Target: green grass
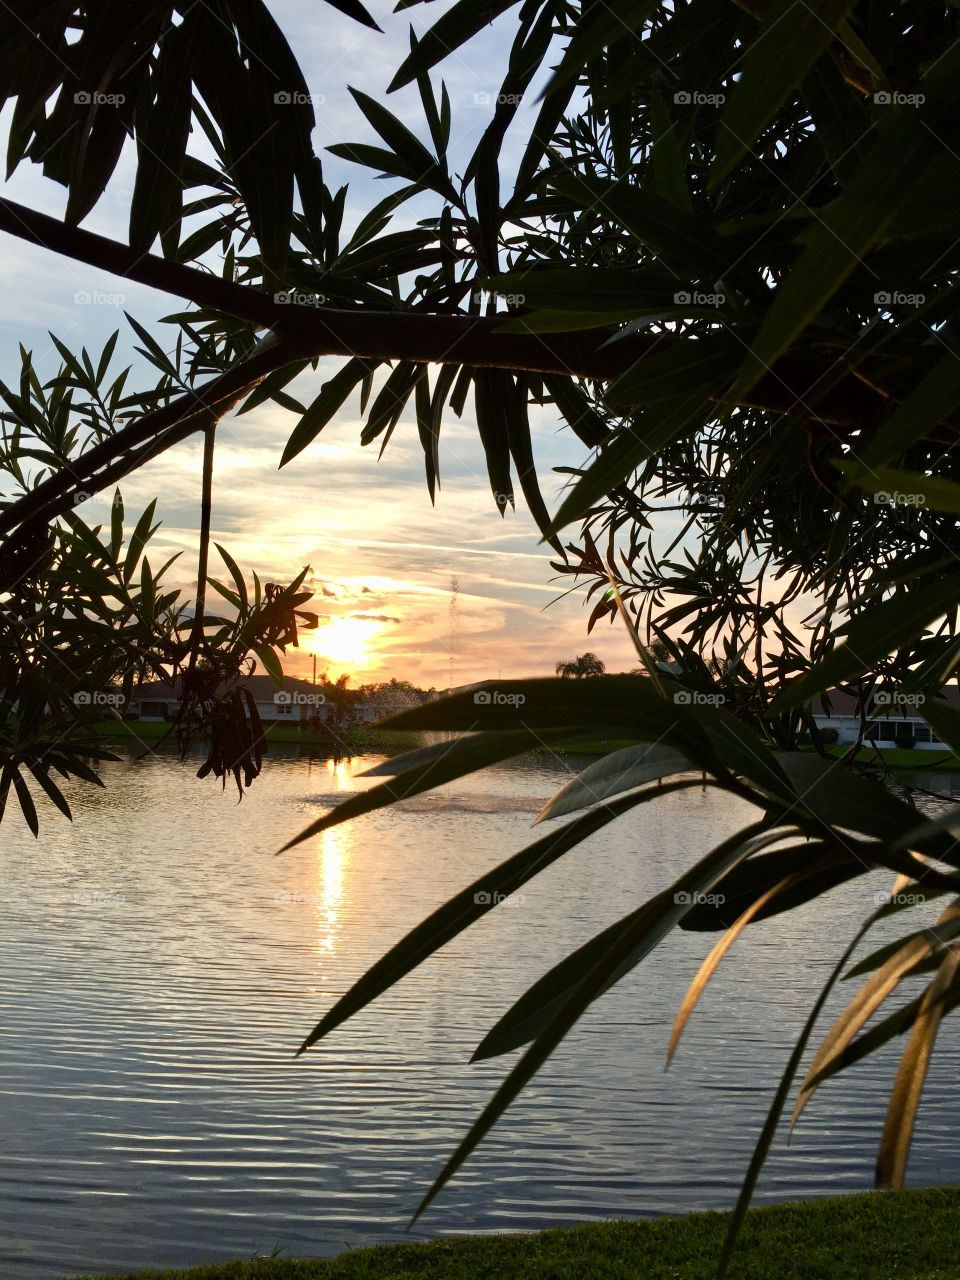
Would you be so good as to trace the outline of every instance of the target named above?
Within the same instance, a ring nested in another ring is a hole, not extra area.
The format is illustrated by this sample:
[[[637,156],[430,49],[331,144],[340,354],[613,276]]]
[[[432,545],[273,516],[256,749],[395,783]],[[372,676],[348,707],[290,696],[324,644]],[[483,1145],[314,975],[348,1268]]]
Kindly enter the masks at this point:
[[[627,1222],[613,1221],[533,1234],[460,1237],[421,1245],[393,1245],[353,1251],[329,1260],[259,1260],[173,1271],[134,1273],[155,1280],[394,1280],[412,1276],[424,1280],[528,1280],[712,1280],[728,1215],[702,1212],[684,1217]],[[782,1205],[750,1211],[743,1228],[729,1280],[956,1280],[960,1274],[960,1187],[843,1196],[800,1204]]]
[[[394,754],[411,749],[420,743],[422,735],[416,733],[384,730],[363,726],[336,731],[335,735],[328,733],[310,733],[288,724],[270,724],[266,730],[266,742],[304,746],[320,746],[332,750],[337,744],[348,753],[363,754]],[[176,739],[169,723],[146,721],[103,721],[92,726],[95,736],[107,746],[157,742],[166,736],[168,743],[175,745]]]
[[[925,750],[901,748],[882,749],[877,751],[867,748],[859,754],[858,761],[867,764],[878,763],[877,759],[878,755],[885,765],[891,769],[960,771],[960,757],[948,750]],[[840,746],[827,747],[829,754],[839,757],[848,749]]]
[[[331,749],[337,744],[348,754],[382,754],[390,756],[412,749],[420,744],[423,736],[413,732],[388,730],[365,726],[337,731],[335,736],[326,733],[312,734],[287,724],[273,724],[266,729],[267,742],[305,746],[319,746]],[[880,753],[884,763],[892,770],[920,770],[960,772],[960,757],[950,751],[929,751],[910,749],[887,749]],[[94,734],[106,744],[131,744],[156,742],[167,734],[171,727],[166,723],[105,721],[93,726]],[[552,749],[548,754],[606,754],[622,747],[638,745],[635,739],[611,739],[588,739],[570,744],[558,752]],[[860,758],[862,763],[876,763],[876,753],[864,751]],[[839,757],[847,749],[835,746],[827,748],[828,753]],[[174,735],[170,733],[168,742],[175,742]],[[547,754],[533,751],[531,755]]]
[[[895,748],[882,750],[878,754],[869,749],[864,750],[859,757],[860,764],[877,764],[877,754],[887,767],[893,770],[922,770],[960,772],[960,757],[946,749],[942,751]],[[586,739],[563,748],[561,753],[603,755],[622,747],[639,745],[635,740],[610,739]],[[842,756],[848,748],[836,746],[826,747],[827,753],[837,757]]]

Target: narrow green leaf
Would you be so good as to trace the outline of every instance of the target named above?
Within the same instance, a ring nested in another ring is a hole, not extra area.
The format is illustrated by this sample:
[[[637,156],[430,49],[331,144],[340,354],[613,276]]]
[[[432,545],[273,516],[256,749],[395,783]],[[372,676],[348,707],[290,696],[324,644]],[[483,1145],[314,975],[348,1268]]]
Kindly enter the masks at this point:
[[[132,248],[147,253],[158,233],[180,225],[183,187],[181,172],[189,135],[192,109],[191,54],[189,31],[182,26],[169,29],[157,48],[154,78],[155,101],[146,112],[146,123],[138,132],[137,168],[130,208],[129,241]]]
[[[858,448],[857,453],[864,468],[874,468],[901,455],[960,405],[960,357],[948,350],[908,397],[881,425],[863,447]]]
[[[575,730],[559,729],[534,731],[518,729],[508,733],[483,735],[446,745],[449,749],[443,754],[423,758],[390,781],[350,796],[307,827],[278,851],[282,853],[317,834],[352,818],[412,797],[488,765],[513,756],[538,744],[557,744],[575,737]]]
[[[870,1029],[859,1036],[840,1053],[811,1080],[811,1085],[818,1086],[827,1079],[842,1072],[881,1048],[896,1036],[900,1035],[912,1027],[920,1010],[923,997],[918,996],[874,1024]],[[945,1014],[960,1006],[960,987],[955,987],[950,991],[941,994]],[[917,965],[912,972],[916,974],[938,967],[936,961],[929,959],[922,964]]]
[[[290,436],[284,449],[280,464],[282,468],[307,447],[330,421],[367,374],[371,362],[354,357],[324,384],[320,393],[309,407]]]
[[[71,810],[63,794],[42,766],[31,763],[27,764],[35,780],[47,796],[65,817],[72,820]]]
[[[254,643],[253,649],[263,666],[267,674],[272,678],[278,689],[283,689],[284,675],[281,663],[273,648],[267,643]]]
[[[952,939],[960,934],[960,918],[938,925],[930,926],[900,937],[872,952],[844,975],[843,981],[849,981],[875,971],[907,944],[923,938],[936,939],[942,944]],[[925,903],[940,896],[940,891],[917,891],[916,898],[918,902]],[[911,896],[906,893],[900,896]]]
[[[123,567],[123,581],[128,584],[132,579],[146,544],[154,531],[152,522],[156,507],[157,500],[153,499],[144,511],[137,523],[128,545]]]
[[[621,225],[642,244],[671,264],[696,273],[691,281],[678,276],[677,289],[690,288],[704,272],[711,281],[719,280],[735,261],[734,255],[722,236],[702,217],[689,214],[681,207],[653,192],[637,185],[572,174],[565,174],[552,180],[552,185],[565,197],[576,202],[576,207],[592,209],[596,206]]]
[[[784,829],[765,830],[763,821],[742,829],[710,852],[667,889],[648,900],[643,906],[599,933],[563,959],[533,984],[496,1023],[473,1053],[473,1062],[510,1052],[542,1034],[561,1014],[578,989],[590,983],[590,1004],[634,968],[680,922],[697,898],[713,888],[724,872],[766,846],[784,838]],[[604,959],[614,949],[619,956],[618,964],[606,964]],[[622,945],[627,935],[633,940],[629,948]]]
[[[654,912],[655,899],[625,920],[610,944],[578,982],[570,996],[509,1074],[449,1160],[420,1204],[414,1220],[422,1214],[553,1051],[597,995],[608,987],[625,964],[629,966],[634,953],[648,951],[675,922],[674,916],[682,913],[682,905],[664,903]],[[730,842],[713,851],[683,878],[675,892],[692,892],[699,885],[707,885],[726,867],[745,854],[741,840],[735,849]]]
[[[650,87],[650,117],[652,129],[652,152],[655,188],[657,194],[692,216],[693,209],[686,177],[687,153],[681,141],[664,99],[656,84],[652,83]]]
[[[718,1280],[725,1280],[736,1242],[761,1171],[771,1146],[793,1083],[820,1013],[847,963],[862,938],[877,919],[876,912],[857,933],[840,958],[822,989],[798,1037],[785,1068],[751,1158],[727,1231],[718,1269]]]
[[[636,804],[636,797],[612,802],[602,810],[583,815],[535,842],[495,867],[452,898],[411,931],[367,971],[334,1006],[305,1040],[301,1052],[328,1034],[424,962],[430,956],[568,851]]]
[[[698,767],[721,776],[729,770],[741,774],[764,792],[787,804],[796,798],[776,758],[754,732],[720,708],[687,705],[658,695],[650,679],[642,676],[605,676],[586,680],[541,679],[497,682],[490,687],[455,695],[388,717],[382,725],[396,729],[463,731],[514,729],[537,730],[576,726],[582,731],[595,731],[676,748]]]
[[[756,918],[764,919],[797,907],[809,901],[821,899],[832,889],[873,869],[848,849],[825,841],[807,840],[802,843],[755,857],[733,869],[715,887],[717,894],[723,896],[723,903],[696,905],[680,924],[685,931],[710,932],[725,930],[755,901],[756,897],[786,879],[803,876],[802,884],[795,881],[762,908]],[[809,869],[815,865],[821,868],[814,873]]]
[[[361,445],[366,446],[386,430],[385,444],[404,409],[414,388],[427,371],[425,366],[411,361],[399,361],[391,371],[373,402],[360,438]]]
[[[718,395],[729,378],[731,368],[742,352],[742,344],[729,334],[715,332],[701,339],[690,338],[661,352],[643,356],[610,385],[604,397],[605,403],[615,410],[623,410],[634,406],[672,399],[698,389],[709,395]]]
[[[413,180],[432,187],[452,203],[458,203],[457,194],[439,162],[403,123],[373,98],[359,90],[350,87],[350,92],[368,121],[395,155],[399,157]]]
[[[920,713],[941,740],[949,744],[955,753],[960,754],[960,711],[953,708],[944,700],[927,696],[920,708]]]
[[[914,837],[914,847],[937,857],[949,856],[954,842],[946,833],[931,833],[923,839],[918,831],[918,815],[915,808],[901,800],[882,784],[862,775],[838,760],[826,759],[808,751],[778,753],[777,760],[795,790],[798,804],[831,829],[851,830],[881,840],[889,840],[910,834]],[[960,857],[960,850],[953,856]]]
[[[594,267],[540,267],[485,277],[480,282],[490,292],[513,301],[520,306],[604,315],[645,311],[655,307],[672,307],[679,287],[675,276],[658,267],[613,270]]]
[[[388,92],[392,92],[408,83],[456,50],[501,14],[513,7],[519,0],[459,0],[440,17],[437,21],[419,40],[399,68],[389,86]]]
[[[111,507],[111,553],[115,563],[118,559],[123,539],[123,531],[124,509],[119,489],[115,489]]]
[[[227,550],[220,543],[214,543],[216,548],[229,571],[235,583],[238,597],[241,603],[241,612],[245,614],[248,608],[248,594],[243,574],[236,562]]]
[[[745,53],[739,79],[732,87],[721,116],[716,143],[716,158],[710,176],[710,185],[715,190],[751,147],[778,110],[795,94],[797,84],[831,42],[838,26],[854,8],[854,0],[810,0],[804,3],[769,5],[765,19]]]
[[[12,772],[12,781],[23,816],[34,837],[39,837],[39,823],[35,805],[26,783],[16,766],[14,766]]]
[[[851,485],[873,494],[875,501],[882,505],[898,507],[926,508],[960,515],[960,485],[939,477],[904,471],[876,463],[867,471],[858,463],[845,459],[835,461],[834,465],[846,476]]]
[[[730,404],[741,402],[864,261],[902,209],[921,200],[926,183],[938,176],[929,172],[931,161],[939,160],[940,140],[960,106],[960,51],[955,46],[938,59],[918,86],[926,100],[920,106],[887,111],[878,139],[838,198],[820,214],[805,238],[807,246],[778,290],[729,395]]]
[[[875,1186],[879,1188],[899,1188],[903,1186],[916,1117],[935,1042],[944,1013],[943,999],[954,989],[960,969],[960,952],[952,951],[946,954],[922,999],[891,1092],[876,1164]]]
[[[549,534],[556,534],[572,522],[583,517],[591,507],[672,441],[696,431],[714,410],[710,397],[697,387],[691,392],[649,406],[629,424],[619,428],[565,498],[551,524]]]
[[[948,612],[956,612],[959,586],[953,578],[945,577],[931,585],[907,590],[866,610],[837,632],[844,640],[830,654],[799,679],[792,682],[774,700],[769,709],[770,715],[798,706],[815,696],[869,670],[878,660],[920,638],[925,628]]]
[[[872,974],[835,1020],[809,1065],[796,1100],[791,1123],[793,1128],[818,1086],[813,1081],[824,1074],[823,1070],[848,1046],[918,961],[933,953],[939,943],[925,934],[907,942],[879,967]],[[958,915],[957,906],[949,906],[937,920],[938,925]],[[879,918],[879,913],[874,913],[871,919]]]
[[[646,744],[614,751],[587,767],[552,797],[537,816],[535,824],[550,818],[561,816],[606,800],[610,797],[678,772],[688,771],[693,767],[688,759],[674,749]]]
[[[477,428],[484,451],[489,483],[499,512],[503,517],[508,506],[513,506],[515,502],[511,469],[511,460],[509,434],[502,403],[498,398],[499,380],[497,376],[499,371],[486,368],[477,368],[473,375]]]

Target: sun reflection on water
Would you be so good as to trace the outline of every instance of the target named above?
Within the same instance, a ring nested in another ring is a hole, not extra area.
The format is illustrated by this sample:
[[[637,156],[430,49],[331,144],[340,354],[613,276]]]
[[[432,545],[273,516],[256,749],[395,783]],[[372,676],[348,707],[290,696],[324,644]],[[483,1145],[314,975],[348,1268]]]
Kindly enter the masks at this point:
[[[318,838],[317,851],[317,947],[320,952],[332,953],[335,949],[338,937],[342,928],[347,876],[350,868],[352,849],[352,836],[344,826],[323,831]]]

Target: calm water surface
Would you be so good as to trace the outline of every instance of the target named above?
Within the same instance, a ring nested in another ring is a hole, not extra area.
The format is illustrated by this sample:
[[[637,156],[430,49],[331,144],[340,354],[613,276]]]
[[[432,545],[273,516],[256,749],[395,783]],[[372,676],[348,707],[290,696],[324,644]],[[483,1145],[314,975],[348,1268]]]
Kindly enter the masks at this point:
[[[170,757],[105,765],[106,792],[74,790],[75,825],[50,817],[37,844],[11,812],[2,827],[0,925],[0,1276],[28,1280],[284,1251],[317,1256],[400,1237],[419,1197],[515,1057],[469,1065],[470,1053],[501,1012],[554,961],[657,890],[744,819],[746,805],[699,789],[662,798],[621,819],[528,884],[522,903],[500,907],[309,1055],[295,1061],[292,1051],[328,1007],[385,949],[447,897],[526,842],[537,808],[567,776],[556,762],[502,767],[330,832],[277,859],[277,847],[345,793],[370,784],[355,776],[372,761],[275,760],[240,805]],[[412,1238],[464,1232],[533,1229],[603,1217],[649,1215],[731,1204],[781,1068],[817,991],[886,875],[835,891],[829,902],[752,927],[737,944],[694,1016],[671,1071],[663,1073],[664,1055],[677,1002],[715,936],[679,933],[598,1003],[429,1212]],[[823,1087],[789,1148],[778,1141],[757,1198],[806,1197],[868,1187],[895,1056],[887,1052]],[[912,1185],[960,1180],[954,1091],[960,1060],[956,1018],[943,1027],[908,1172]]]

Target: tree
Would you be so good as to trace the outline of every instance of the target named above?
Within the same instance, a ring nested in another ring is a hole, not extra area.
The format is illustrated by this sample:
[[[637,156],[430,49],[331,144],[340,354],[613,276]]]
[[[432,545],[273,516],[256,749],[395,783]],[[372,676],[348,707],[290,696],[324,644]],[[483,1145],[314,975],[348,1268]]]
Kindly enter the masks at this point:
[[[409,681],[392,678],[388,681],[379,681],[360,686],[360,694],[379,719],[397,713],[408,708],[419,706],[429,700],[430,694],[414,685]]]
[[[273,398],[295,417],[282,464],[298,456],[356,391],[365,408],[364,442],[387,441],[408,402],[417,418],[429,494],[438,486],[440,424],[472,399],[495,502],[503,514],[518,487],[571,586],[583,585],[593,625],[616,614],[631,620],[647,678],[526,682],[481,704],[461,696],[402,713],[398,725],[491,733],[391,764],[400,777],[312,825],[314,830],[526,748],[614,730],[637,745],[584,773],[549,812],[587,810],[504,863],[482,883],[508,893],[591,831],[695,770],[754,805],[759,817],[535,985],[489,1034],[484,1053],[531,1044],[437,1182],[436,1192],[588,1006],[676,926],[727,930],[681,1009],[681,1027],[716,963],[745,925],[882,866],[913,896],[951,894],[939,924],[863,961],[868,994],[845,1014],[800,1090],[803,1103],[823,1079],[910,1028],[880,1150],[879,1181],[902,1182],[919,1090],[940,1019],[960,1001],[955,931],[958,858],[948,822],[930,825],[855,766],[793,750],[810,724],[809,699],[838,686],[854,691],[866,715],[880,681],[916,699],[943,740],[960,746],[960,723],[939,695],[957,665],[959,364],[956,347],[960,59],[955,7],[857,3],[833,7],[706,0],[609,7],[542,0],[513,12],[513,41],[491,121],[465,164],[451,154],[451,110],[435,68],[510,4],[456,3],[415,39],[391,87],[417,86],[424,122],[414,134],[375,98],[354,90],[357,108],[384,145],[341,143],[333,150],[398,184],[344,237],[345,193],[328,190],[310,140],[314,115],[298,63],[262,3],[144,4],[138,24],[109,22],[110,4],[35,6],[14,0],[0,13],[5,97],[16,97],[9,163],[31,159],[68,190],[63,221],[0,199],[0,230],[187,300],[171,345],[133,324],[158,380],[133,392],[112,366],[119,336],[94,355],[60,346],[62,373],[44,386],[26,352],[19,386],[4,387],[0,649],[2,802],[12,789],[34,830],[38,822],[23,770],[63,809],[50,769],[92,779],[80,691],[172,671],[195,689],[184,734],[206,733],[217,770],[249,781],[259,767],[244,736],[242,674],[255,661],[272,671],[304,622],[302,585],[249,584],[223,548],[228,583],[208,572],[209,517],[218,419]],[[146,557],[154,509],[127,534],[119,494],[106,521],[87,525],[76,505],[196,433],[206,442],[196,601],[190,611]],[[460,894],[390,953],[317,1026],[312,1044],[490,907]],[[552,514],[538,489],[528,416],[529,404],[550,405],[593,454]],[[128,246],[78,228],[103,193],[128,133],[138,144]],[[554,68],[513,171],[502,144],[542,66]],[[746,1204],[821,1005],[791,1058],[745,1184]],[[932,973],[922,994],[863,1033],[864,1020],[907,973]],[[305,407],[287,389],[322,354],[345,359]],[[412,196],[432,198],[433,214],[398,232],[389,221]],[[909,904],[892,899],[870,917],[826,986],[831,988],[873,920]],[[685,532],[664,546],[657,522],[666,510],[681,513]],[[190,143],[191,120],[214,153],[210,163]],[[222,277],[200,268],[215,246],[222,250]],[[336,6],[370,23],[356,2]]]
[[[603,675],[606,671],[605,664],[593,653],[589,651],[570,661],[557,661],[556,666],[556,675],[563,678],[573,678],[578,679]]]
[[[363,689],[349,689],[350,677],[349,673],[342,673],[335,682],[325,681],[325,695],[327,699],[333,706],[338,720],[349,720],[355,715],[356,709],[363,699]]]

